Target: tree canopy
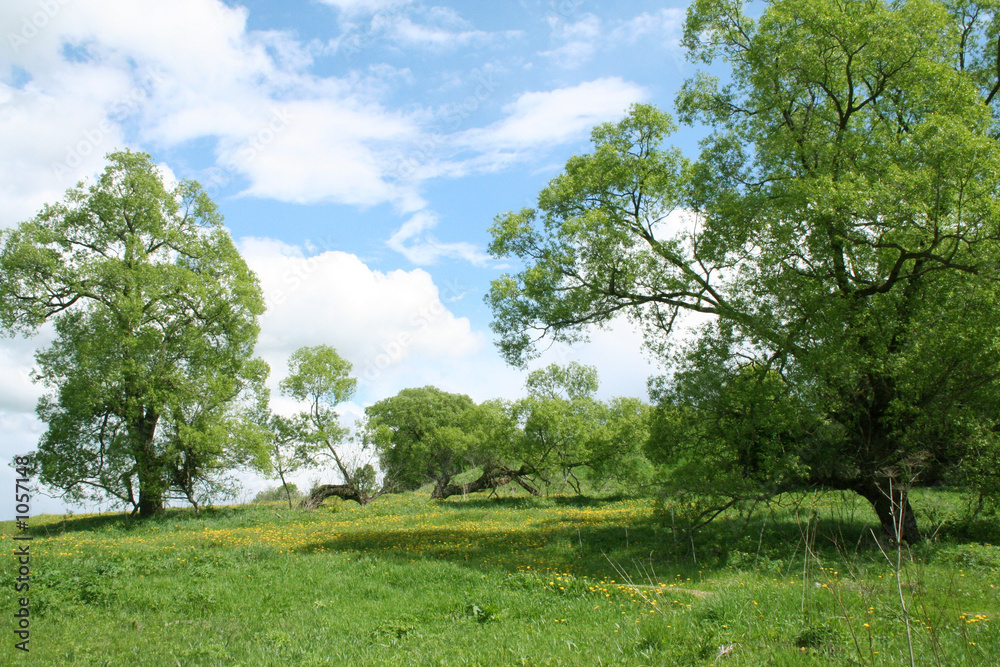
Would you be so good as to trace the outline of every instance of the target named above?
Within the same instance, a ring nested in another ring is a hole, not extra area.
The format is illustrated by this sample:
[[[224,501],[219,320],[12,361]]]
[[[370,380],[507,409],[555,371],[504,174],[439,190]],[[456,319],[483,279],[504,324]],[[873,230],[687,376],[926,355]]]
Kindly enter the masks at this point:
[[[476,465],[478,440],[474,431],[476,414],[474,401],[466,395],[449,393],[431,386],[401,390],[396,396],[384,399],[365,409],[370,436],[378,452],[382,469],[398,490],[412,490],[429,481],[433,481],[442,488],[448,485],[452,477]]]
[[[525,363],[539,338],[578,341],[589,327],[624,314],[641,325],[652,350],[675,361],[678,377],[661,385],[656,397],[675,410],[692,409],[709,428],[686,432],[690,438],[653,441],[652,450],[674,473],[684,467],[689,491],[703,478],[729,474],[724,463],[739,459],[753,484],[719,485],[714,491],[735,501],[813,484],[856,491],[872,503],[884,527],[920,539],[904,489],[916,477],[973,481],[996,452],[1000,351],[996,346],[1000,250],[1000,160],[995,113],[1000,72],[994,64],[998,40],[993,6],[986,3],[779,0],[767,3],[760,18],[751,18],[732,0],[697,0],[688,13],[683,40],[693,59],[730,65],[729,82],[703,74],[686,83],[676,102],[681,121],[707,123],[713,130],[692,162],[664,143],[676,126],[666,112],[635,104],[623,121],[595,128],[591,154],[574,157],[538,196],[538,207],[499,216],[493,228],[493,256],[521,258],[526,268],[496,280],[488,297],[503,354],[513,363]],[[696,342],[684,348],[671,336],[686,311],[709,315]],[[696,475],[690,475],[692,432],[713,441],[723,456],[702,458]],[[709,381],[709,392],[684,377]]]
[[[48,427],[35,456],[42,483],[59,490],[69,500],[112,498],[137,509],[144,517],[159,511],[172,492],[195,502],[213,476],[239,463],[260,462],[266,457],[265,440],[245,416],[258,401],[268,367],[252,356],[264,303],[257,280],[238,253],[212,201],[196,183],[185,180],[168,189],[148,154],[119,151],[108,156],[109,165],[95,183],[70,189],[62,202],[45,206],[35,217],[0,235],[0,321],[6,333],[34,334],[43,322],[54,321],[56,341],[37,354],[36,380],[51,390],[39,403],[38,414]]]
[[[563,485],[570,485],[578,494],[582,491],[577,473],[584,468],[595,480],[615,477],[627,482],[634,482],[640,479],[648,465],[643,455],[643,447],[647,439],[648,405],[637,399],[619,397],[607,403],[594,398],[599,386],[596,367],[571,362],[564,366],[553,364],[535,370],[528,374],[525,384],[529,395],[509,405],[511,418],[520,429],[508,456],[547,484],[551,484],[556,476]]]

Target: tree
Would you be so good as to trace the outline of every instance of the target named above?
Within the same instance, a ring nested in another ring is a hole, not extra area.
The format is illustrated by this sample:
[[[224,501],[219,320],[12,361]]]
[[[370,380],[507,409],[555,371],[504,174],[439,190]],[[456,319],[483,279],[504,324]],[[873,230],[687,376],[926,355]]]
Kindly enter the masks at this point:
[[[539,196],[538,207],[500,216],[492,229],[494,257],[519,256],[527,265],[521,273],[496,280],[489,296],[502,351],[515,364],[531,355],[536,335],[572,342],[585,334],[585,327],[624,314],[643,325],[648,346],[665,357],[671,353],[682,373],[725,378],[714,395],[699,397],[690,383],[667,388],[675,409],[695,409],[706,419],[751,412],[761,471],[747,498],[815,485],[858,492],[871,503],[887,533],[902,518],[904,540],[921,539],[905,490],[918,473],[925,480],[964,473],[966,480],[982,479],[980,462],[994,457],[1000,356],[994,341],[1000,314],[997,123],[994,119],[1000,71],[994,66],[998,38],[992,5],[982,3],[780,0],[768,3],[758,21],[746,16],[734,0],[698,0],[688,13],[684,41],[694,59],[731,65],[730,84],[702,74],[685,84],[677,103],[682,121],[704,121],[714,129],[694,164],[662,143],[675,126],[665,112],[636,104],[623,121],[594,129],[594,152],[573,159]],[[690,350],[671,347],[672,333],[683,312],[702,312],[711,318]],[[732,420],[704,432],[729,462],[740,445]],[[652,445],[662,460],[675,463],[683,448],[662,440]],[[772,393],[781,413],[770,418],[758,401]]]
[[[525,467],[514,469],[507,464],[505,457],[512,454],[519,436],[518,429],[510,417],[507,405],[500,401],[488,401],[478,406],[466,395],[449,393],[429,386],[402,390],[396,396],[382,400],[366,409],[368,436],[378,452],[381,466],[387,480],[397,490],[412,490],[428,482],[435,483],[430,497],[437,499],[497,489],[509,483],[516,483],[534,496],[539,493],[524,477],[529,473]],[[453,483],[453,477],[478,467],[483,468],[480,476],[471,482]]]
[[[36,379],[51,390],[39,403],[38,414],[48,426],[35,456],[42,483],[59,490],[67,500],[114,498],[148,516],[159,511],[172,490],[195,500],[197,483],[224,463],[246,459],[241,449],[258,445],[227,436],[217,428],[220,415],[239,422],[238,401],[252,391],[266,370],[252,355],[264,302],[256,279],[235,248],[214,205],[198,184],[186,180],[168,189],[148,154],[120,152],[108,154],[109,166],[94,184],[69,189],[63,202],[46,206],[32,219],[0,235],[0,321],[6,333],[34,334],[44,322],[53,321],[57,339],[37,356]]]
[[[514,403],[511,410],[513,418],[521,427],[522,433],[515,449],[515,455],[528,471],[548,484],[556,473],[561,476],[563,485],[570,485],[578,494],[582,491],[575,470],[584,468],[597,478],[615,477],[632,482],[638,481],[642,467],[648,467],[641,452],[646,440],[647,407],[636,399],[616,399],[609,404],[593,398],[599,386],[596,368],[573,362],[565,366],[551,364],[530,373],[526,381],[528,396]]]
[[[442,489],[450,483],[452,477],[476,465],[476,439],[472,432],[475,405],[471,398],[462,394],[454,394],[430,386],[402,390],[396,396],[382,400],[367,408],[368,431],[378,453],[382,469],[395,486],[401,490],[412,490],[429,481],[436,482],[433,497],[440,497]]]
[[[185,393],[178,392],[161,418],[161,433],[165,447],[163,455],[170,489],[179,492],[179,498],[188,501],[198,513],[200,504],[222,497],[235,498],[240,488],[240,482],[229,474],[236,468],[249,468],[260,472],[270,468],[267,427],[259,418],[266,410],[267,391],[264,385],[270,369],[262,359],[256,359],[247,365],[245,379],[215,374],[212,369],[201,369],[201,375],[192,365],[187,368],[188,385]]]
[[[287,482],[287,476],[301,469],[318,465],[314,449],[301,438],[301,430],[295,420],[279,415],[271,415],[268,420],[269,436],[269,459],[272,471],[277,474],[281,482],[290,510],[292,506],[292,500],[293,490],[297,491],[296,485]]]
[[[353,366],[328,345],[298,348],[288,360],[289,375],[279,384],[281,393],[308,405],[290,421],[278,419],[272,423],[277,462],[288,467],[300,464],[311,465],[318,461],[317,456],[324,452],[333,462],[342,476],[342,484],[326,484],[316,487],[302,503],[304,507],[316,507],[328,497],[336,496],[365,506],[379,494],[375,487],[375,474],[372,466],[356,459],[357,451],[349,454],[344,445],[351,431],[341,425],[335,406],[350,399],[356,390],[357,380],[349,375]],[[287,453],[283,446],[295,443],[294,459],[282,459]],[[356,443],[355,449],[364,450],[364,443]],[[279,443],[284,438],[285,445]]]

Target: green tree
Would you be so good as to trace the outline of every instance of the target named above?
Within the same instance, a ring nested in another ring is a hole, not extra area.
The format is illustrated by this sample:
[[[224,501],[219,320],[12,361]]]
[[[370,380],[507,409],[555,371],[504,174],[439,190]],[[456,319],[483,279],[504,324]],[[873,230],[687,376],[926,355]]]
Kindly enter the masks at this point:
[[[342,478],[342,484],[325,484],[313,489],[303,504],[308,507],[318,506],[326,497],[335,496],[365,505],[376,497],[374,471],[371,465],[360,460],[365,448],[363,442],[355,442],[348,438],[350,430],[341,425],[335,406],[351,399],[356,389],[357,380],[349,375],[353,366],[328,345],[298,348],[288,360],[289,375],[281,381],[279,387],[282,394],[306,404],[306,408],[291,420],[276,418],[272,421],[273,463],[286,469],[303,465],[315,465],[321,453],[325,453],[335,465]],[[353,451],[346,445],[353,441]]]
[[[201,369],[200,376],[192,366],[187,367],[188,386],[173,397],[166,412],[162,415],[160,428],[165,447],[163,453],[170,489],[192,505],[197,513],[200,504],[212,501],[220,497],[235,498],[242,485],[230,474],[234,469],[247,468],[262,472],[270,469],[268,441],[269,433],[265,425],[260,422],[259,415],[266,410],[267,390],[264,384],[269,373],[268,365],[260,358],[247,365],[244,378],[216,375],[213,369]]]
[[[111,497],[135,508],[142,517],[157,513],[173,490],[193,500],[197,483],[224,463],[246,459],[242,448],[258,446],[218,432],[218,417],[241,420],[234,404],[253,391],[266,368],[252,357],[263,301],[257,280],[236,250],[213,203],[196,183],[185,181],[168,190],[148,154],[123,152],[108,155],[109,165],[95,183],[69,190],[63,202],[45,206],[34,218],[2,233],[0,256],[0,321],[6,333],[34,334],[43,322],[54,322],[56,341],[37,355],[36,379],[51,390],[39,403],[38,414],[48,426],[35,457],[43,484],[59,490],[68,501]]]
[[[997,190],[1000,158],[995,132],[997,30],[991,5],[976,3],[781,0],[768,3],[759,19],[748,18],[734,0],[697,0],[688,13],[684,41],[694,58],[731,66],[729,84],[703,74],[684,85],[677,107],[684,122],[703,121],[714,129],[694,164],[662,144],[674,125],[666,113],[637,104],[623,121],[594,129],[594,152],[572,160],[539,196],[538,208],[500,216],[493,228],[492,254],[520,257],[527,265],[521,273],[496,280],[489,296],[502,351],[515,364],[530,356],[536,336],[575,341],[591,326],[625,314],[643,326],[649,346],[663,356],[676,349],[679,369],[705,377],[710,367],[728,380],[722,391],[692,406],[710,417],[730,408],[754,412],[763,462],[784,461],[777,475],[765,474],[754,490],[759,496],[810,484],[855,491],[870,501],[888,533],[903,516],[905,540],[921,538],[905,490],[918,473],[925,480],[963,471],[970,482],[994,446],[982,435],[997,431],[1000,358],[994,339],[1000,316]],[[669,345],[679,315],[689,310],[711,316],[699,335],[711,343],[683,351]],[[751,392],[775,390],[774,378],[788,387],[774,397],[798,419],[765,418]],[[654,442],[662,459],[671,460],[674,442]],[[737,447],[726,428],[715,430],[720,446]],[[774,448],[787,441],[788,450],[779,456]]]
[[[314,447],[303,439],[300,425],[293,419],[278,415],[271,415],[268,419],[269,451],[269,462],[272,473],[277,475],[281,482],[290,510],[292,506],[292,495],[298,491],[296,485],[287,481],[289,475],[302,469],[315,467],[319,464]]]
[[[474,434],[475,404],[467,395],[449,393],[431,386],[401,390],[396,396],[384,399],[366,408],[367,427],[378,454],[382,469],[394,487],[403,490],[412,490],[431,480],[435,483],[434,497],[441,497],[441,493],[453,477],[477,465],[477,439]]]
[[[521,433],[515,448],[515,459],[548,485],[557,474],[564,485],[570,485],[577,493],[581,493],[580,480],[574,471],[585,467],[596,480],[614,477],[623,481],[636,482],[642,477],[641,470],[649,468],[642,452],[647,436],[648,406],[635,399],[616,399],[609,404],[598,400],[594,396],[599,386],[596,368],[572,362],[565,366],[551,364],[530,373],[526,381],[528,396],[511,405],[512,418],[520,425]]]

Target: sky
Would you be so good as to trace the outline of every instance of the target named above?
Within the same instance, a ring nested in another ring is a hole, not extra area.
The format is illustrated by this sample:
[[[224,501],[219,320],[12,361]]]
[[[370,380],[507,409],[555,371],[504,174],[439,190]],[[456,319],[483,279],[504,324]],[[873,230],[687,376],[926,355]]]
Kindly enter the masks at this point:
[[[256,351],[270,363],[272,389],[285,374],[289,354],[303,345],[329,344],[352,363],[360,388],[342,411],[346,420],[406,387],[432,385],[476,399],[522,396],[526,370],[507,367],[496,352],[485,297],[491,281],[518,265],[488,255],[489,227],[498,214],[534,205],[537,195],[573,155],[589,152],[589,131],[597,124],[620,120],[632,103],[645,102],[669,111],[680,85],[697,71],[679,46],[686,5],[633,0],[513,0],[502,2],[393,0],[6,0],[0,6],[0,229],[28,220],[47,202],[61,201],[66,189],[103,171],[107,152],[127,148],[149,152],[167,179],[197,179],[216,202],[238,247],[261,281],[267,304]],[[45,388],[30,382],[35,352],[53,340],[50,328],[30,339],[0,338],[0,461],[33,450],[44,429],[33,410]],[[604,396],[645,396],[647,378],[662,370],[641,348],[641,337],[624,321],[594,333],[587,345],[551,348],[529,368],[575,360],[597,366]],[[0,520],[13,516],[14,472],[0,465]],[[671,140],[693,157],[704,129],[681,128]],[[31,513],[64,511],[62,502],[38,496]],[[272,406],[285,414],[297,407],[273,392]],[[254,476],[245,476],[247,495],[269,483]],[[308,472],[299,484],[324,476]]]

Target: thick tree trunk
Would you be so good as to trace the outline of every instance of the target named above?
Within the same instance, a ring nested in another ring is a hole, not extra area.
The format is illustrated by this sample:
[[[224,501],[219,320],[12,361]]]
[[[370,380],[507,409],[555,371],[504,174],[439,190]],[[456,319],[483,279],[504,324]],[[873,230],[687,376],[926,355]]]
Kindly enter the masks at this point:
[[[463,484],[455,484],[439,483],[432,492],[431,497],[435,499],[444,499],[454,495],[461,495],[495,489],[505,485],[511,482],[515,482],[535,497],[539,495],[539,491],[522,478],[529,472],[524,466],[518,470],[514,470],[504,467],[487,466],[478,480]]]
[[[363,506],[370,502],[371,498],[364,494],[360,493],[356,487],[349,485],[331,485],[327,484],[316,487],[301,503],[300,506],[305,509],[314,509],[320,506],[327,497],[335,496],[347,500],[352,500]]]
[[[154,438],[159,415],[154,410],[146,410],[141,420],[131,430],[136,443],[135,457],[136,461],[137,474],[139,481],[139,499],[138,508],[140,517],[150,517],[162,512],[164,505],[163,497],[164,489],[162,462],[156,454],[154,447]]]
[[[904,541],[911,544],[921,541],[922,537],[913,511],[904,487],[895,485],[885,480],[867,480],[859,483],[853,489],[871,503],[879,519],[884,537],[894,541]]]

